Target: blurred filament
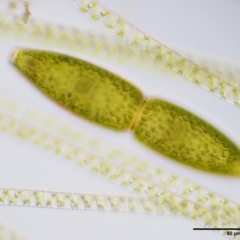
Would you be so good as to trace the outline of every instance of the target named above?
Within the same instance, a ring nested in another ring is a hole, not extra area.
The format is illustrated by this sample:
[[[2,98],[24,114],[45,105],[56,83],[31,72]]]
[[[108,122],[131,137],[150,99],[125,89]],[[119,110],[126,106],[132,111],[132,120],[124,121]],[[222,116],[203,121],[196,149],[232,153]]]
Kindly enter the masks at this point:
[[[224,227],[238,227],[240,220],[240,205],[228,199],[189,180],[161,168],[147,161],[142,160],[104,142],[78,130],[62,124],[52,118],[47,117],[41,113],[34,110],[27,110],[20,104],[1,95],[0,102],[0,128],[4,133],[13,135],[36,146],[40,150],[55,154],[58,156],[74,163],[81,167],[85,167],[101,176],[126,188],[144,198],[144,203],[149,211],[155,213],[167,213],[169,212],[182,215],[206,226]],[[101,195],[94,195],[93,199],[91,195],[87,194],[84,198],[82,194],[70,195],[61,193],[48,193],[49,198],[44,198],[47,206],[51,206],[59,208],[73,208],[77,206],[84,206],[90,209],[92,200],[94,209],[104,209],[104,207],[109,210],[110,206],[115,209],[121,209],[118,203],[118,198],[112,195],[105,205]],[[2,204],[7,205],[19,205],[39,206],[44,205],[42,191],[34,191],[26,192],[20,190],[2,189],[1,200]],[[144,210],[143,204],[138,208],[138,203],[132,204],[132,199],[125,209],[139,209]],[[16,191],[20,191],[15,200]],[[80,196],[80,203],[76,203]],[[8,106],[12,106],[11,111]],[[85,205],[77,205],[81,203]]]

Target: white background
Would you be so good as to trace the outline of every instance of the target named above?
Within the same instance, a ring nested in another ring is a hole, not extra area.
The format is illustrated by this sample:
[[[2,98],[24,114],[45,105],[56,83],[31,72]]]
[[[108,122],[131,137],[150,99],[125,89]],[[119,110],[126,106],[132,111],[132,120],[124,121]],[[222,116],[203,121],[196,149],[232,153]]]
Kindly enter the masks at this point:
[[[217,59],[226,59],[230,62],[240,62],[240,35],[239,31],[240,13],[240,2],[232,0],[195,1],[187,0],[171,0],[167,1],[159,0],[144,1],[140,0],[101,0],[105,5],[143,30],[168,46],[179,50],[186,49],[204,54],[210,55]],[[167,239],[224,239],[219,235],[213,232],[193,232],[192,227],[201,227],[188,220],[174,216],[154,216],[141,214],[111,213],[40,209],[13,207],[0,207],[0,221],[16,229],[31,239],[44,240],[109,239]],[[178,164],[157,154],[146,148],[135,140],[130,132],[120,134],[106,130],[79,119],[48,100],[32,86],[8,63],[10,53],[14,46],[20,45],[28,46],[27,42],[19,42],[18,39],[11,40],[1,39],[0,44],[1,51],[0,62],[1,75],[0,82],[1,91],[13,97],[19,98],[30,106],[42,109],[53,116],[114,144],[141,157],[189,178],[235,201],[240,202],[240,179],[213,175],[197,171]],[[103,179],[53,156],[9,136],[0,134],[0,187],[36,189],[81,192],[117,194],[130,194],[125,190]],[[135,71],[132,66],[120,65],[109,62],[104,63],[94,59],[93,61],[123,76],[134,83],[148,96],[155,96],[168,99],[193,111],[219,127],[240,145],[240,110],[192,84],[185,81],[179,77],[173,77],[166,75],[159,75],[139,69]],[[99,28],[103,31],[102,27],[93,22],[86,16],[82,16],[76,8],[67,0],[44,0],[40,2],[34,1],[29,5],[32,13],[65,22]],[[0,1],[4,7],[7,1]],[[89,56],[78,56],[85,58]]]

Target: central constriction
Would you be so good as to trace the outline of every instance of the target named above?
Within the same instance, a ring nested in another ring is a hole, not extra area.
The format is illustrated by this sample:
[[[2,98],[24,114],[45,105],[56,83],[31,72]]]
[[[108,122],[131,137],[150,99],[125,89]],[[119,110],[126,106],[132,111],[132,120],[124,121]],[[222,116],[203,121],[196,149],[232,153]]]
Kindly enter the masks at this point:
[[[124,79],[100,67],[76,58],[58,53],[43,51],[22,49],[16,48],[12,54],[12,62],[22,73],[42,91],[48,96],[69,110],[82,117],[90,121],[111,129],[121,131],[131,129],[138,140],[153,149],[166,156],[192,167],[202,170],[216,173],[234,175],[240,175],[240,156],[239,149],[229,138],[205,121],[184,109],[169,102],[159,99],[145,99],[141,91],[136,87]]]

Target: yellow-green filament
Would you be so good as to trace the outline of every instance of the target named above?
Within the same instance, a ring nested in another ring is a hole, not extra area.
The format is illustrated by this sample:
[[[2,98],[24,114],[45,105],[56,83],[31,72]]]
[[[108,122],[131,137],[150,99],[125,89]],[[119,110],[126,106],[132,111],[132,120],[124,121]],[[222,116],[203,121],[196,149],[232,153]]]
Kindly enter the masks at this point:
[[[120,77],[110,72],[92,64],[75,58],[57,53],[31,50],[18,50],[14,52],[13,61],[14,65],[26,76],[41,90],[47,95],[69,110],[82,117],[100,125],[116,130],[125,130],[131,127],[135,135],[142,143],[164,155],[186,165],[202,170],[215,173],[234,175],[240,175],[240,155],[238,147],[229,139],[223,134],[205,121],[180,107],[165,101],[157,99],[150,99],[144,103],[143,95],[137,88]]]
[[[70,110],[76,114],[100,125],[117,130],[123,130],[128,129],[132,125],[141,106],[143,101],[143,95],[137,88],[120,77],[112,73],[90,63],[71,57],[57,53],[41,51],[27,50],[19,50],[16,55],[14,61],[15,66],[37,86],[41,90],[47,95],[63,106]]]
[[[134,134],[139,140],[151,148],[179,162],[198,169],[211,172],[225,174],[240,175],[240,156],[238,147],[228,138],[208,123],[189,112],[175,105],[165,101],[157,99],[151,99],[145,103],[141,113],[134,125]]]

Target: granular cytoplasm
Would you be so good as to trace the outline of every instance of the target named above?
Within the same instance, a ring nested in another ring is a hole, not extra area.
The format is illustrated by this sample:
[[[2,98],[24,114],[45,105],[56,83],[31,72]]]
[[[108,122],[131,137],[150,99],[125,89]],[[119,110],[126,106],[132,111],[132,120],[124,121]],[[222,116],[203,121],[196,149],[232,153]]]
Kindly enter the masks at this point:
[[[96,123],[115,130],[125,130],[131,127],[142,105],[143,97],[142,93],[134,86],[120,77],[95,65],[82,60],[57,53],[52,52],[29,50],[22,50],[16,49],[13,54],[14,60],[14,65],[31,81],[42,91],[48,96],[69,110],[82,117]]]
[[[180,107],[163,100],[155,99],[151,99],[146,102],[142,109],[141,115],[138,118],[134,126],[134,134],[140,141],[158,152],[179,162],[198,169],[216,173],[236,175],[240,175],[240,156],[238,147],[229,139],[223,134],[205,121]]]
[[[97,66],[82,60],[58,53],[44,51],[19,49],[17,47],[12,54],[11,60],[16,67],[33,83],[43,92],[62,106],[78,115],[99,125],[115,130],[119,131],[131,129],[138,140],[152,149],[178,162],[197,169],[213,173],[240,176],[240,152],[238,147],[226,136],[214,127],[205,121],[184,109],[178,106],[166,101],[158,99],[151,99],[145,100],[140,90],[124,79],[112,73]]]

